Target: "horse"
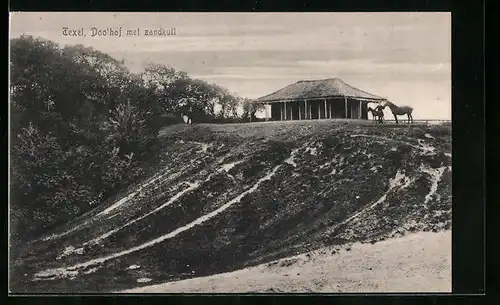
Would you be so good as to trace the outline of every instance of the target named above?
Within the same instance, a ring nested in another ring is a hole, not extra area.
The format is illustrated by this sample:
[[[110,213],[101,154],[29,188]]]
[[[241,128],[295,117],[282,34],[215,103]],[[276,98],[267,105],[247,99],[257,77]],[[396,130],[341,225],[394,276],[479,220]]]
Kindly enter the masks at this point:
[[[181,116],[184,122],[189,125],[192,125],[192,117],[186,114],[182,113],[181,112]]]
[[[393,102],[386,101],[383,107],[387,106],[390,108],[392,113],[393,113],[396,123],[398,123],[397,115],[407,115],[408,117],[408,123],[413,123],[413,119],[412,115],[413,109],[411,106],[398,106],[392,103]]]
[[[368,107],[368,111],[372,113],[373,119],[374,121],[377,120],[379,124],[380,123],[383,123],[384,116],[383,109],[384,107],[380,105],[373,109],[370,107]]]

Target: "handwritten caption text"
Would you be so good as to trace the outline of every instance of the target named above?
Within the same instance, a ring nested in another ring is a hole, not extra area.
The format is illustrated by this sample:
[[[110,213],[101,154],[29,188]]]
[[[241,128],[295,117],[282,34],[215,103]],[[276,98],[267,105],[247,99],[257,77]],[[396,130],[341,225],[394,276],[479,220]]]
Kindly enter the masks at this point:
[[[89,29],[81,28],[76,28],[62,27],[62,35],[72,37],[72,36],[77,37],[116,37],[120,38],[123,37],[146,36],[152,37],[173,36],[177,35],[175,27],[167,28],[129,28],[117,27],[99,28],[93,27]]]

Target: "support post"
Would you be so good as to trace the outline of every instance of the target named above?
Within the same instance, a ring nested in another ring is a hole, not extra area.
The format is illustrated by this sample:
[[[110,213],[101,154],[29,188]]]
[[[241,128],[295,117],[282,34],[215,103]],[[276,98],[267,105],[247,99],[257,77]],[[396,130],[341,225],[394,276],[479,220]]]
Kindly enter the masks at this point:
[[[345,104],[345,119],[349,118],[347,117],[348,113],[348,107],[347,109],[348,105],[347,98],[348,97],[344,96]]]
[[[305,107],[304,111],[305,109],[305,118],[308,119],[310,118],[308,114],[309,113],[309,109],[308,105],[309,107],[307,100],[304,101],[305,105],[304,107]]]
[[[287,108],[286,105],[287,107],[287,103],[285,100],[284,105],[284,120],[287,120]]]
[[[332,103],[330,100],[329,107],[329,118],[332,119]]]
[[[324,115],[325,120],[327,117],[327,102],[325,98],[324,101],[324,111],[325,109]]]
[[[322,119],[321,118],[320,112],[321,108],[318,102],[318,119]]]
[[[357,118],[361,119],[362,117],[362,103],[360,100],[359,105],[359,117]]]
[[[280,119],[282,122],[283,118],[283,106],[281,102],[279,103],[278,103],[280,111]]]
[[[300,120],[302,120],[301,109],[301,107],[300,102],[297,102],[298,109],[299,119]]]
[[[289,108],[290,108],[290,119],[293,120],[293,104],[292,102]]]

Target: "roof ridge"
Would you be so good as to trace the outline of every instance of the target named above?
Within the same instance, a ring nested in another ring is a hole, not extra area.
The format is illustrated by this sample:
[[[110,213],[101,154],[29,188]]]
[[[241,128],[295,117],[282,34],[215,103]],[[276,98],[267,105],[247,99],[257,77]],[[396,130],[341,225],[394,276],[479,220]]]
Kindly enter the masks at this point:
[[[310,80],[300,80],[293,83],[264,96],[256,99],[261,101],[279,99],[294,99],[294,96],[303,95],[305,96],[315,92],[325,96],[357,96],[361,98],[365,98],[377,100],[384,100],[385,98],[357,88],[347,83],[338,77],[329,78]]]
[[[368,92],[360,89],[344,82],[345,85],[351,87],[351,88],[364,93],[370,95],[375,96],[382,99],[387,99],[384,97],[382,97]]]
[[[308,82],[316,82],[321,81],[334,80],[343,81],[339,78],[335,77],[333,78],[328,78],[320,79],[304,80],[300,80],[295,83]]]
[[[296,81],[298,82],[293,83],[282,88],[277,90],[274,92],[268,94],[257,99],[262,99],[266,97],[271,96],[281,91],[284,91],[285,89],[290,87],[300,82],[301,81]]]

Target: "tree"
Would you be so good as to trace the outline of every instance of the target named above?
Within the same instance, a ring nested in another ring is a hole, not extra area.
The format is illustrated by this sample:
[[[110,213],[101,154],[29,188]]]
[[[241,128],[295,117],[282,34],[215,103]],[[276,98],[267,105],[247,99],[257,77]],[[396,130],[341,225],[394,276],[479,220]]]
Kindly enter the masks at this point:
[[[251,99],[246,98],[242,98],[240,102],[242,106],[243,110],[243,111],[242,117],[245,119],[250,120],[252,121],[256,119],[256,115],[255,117],[256,112],[260,111],[265,110],[265,106],[264,104],[260,104],[252,103]]]
[[[227,89],[223,88],[219,88],[219,93],[218,91],[219,96],[218,101],[221,107],[220,116],[222,118],[237,118],[238,116],[237,110],[239,103],[239,99],[235,96],[229,93]]]
[[[180,71],[176,71],[175,68],[164,65],[150,63],[145,69],[145,71],[139,74],[140,79],[142,80],[145,87],[153,91],[157,96],[158,100],[161,104],[163,113],[173,112],[176,107],[176,103],[180,97],[176,97],[176,91],[178,90],[179,84],[188,79],[187,73]]]

